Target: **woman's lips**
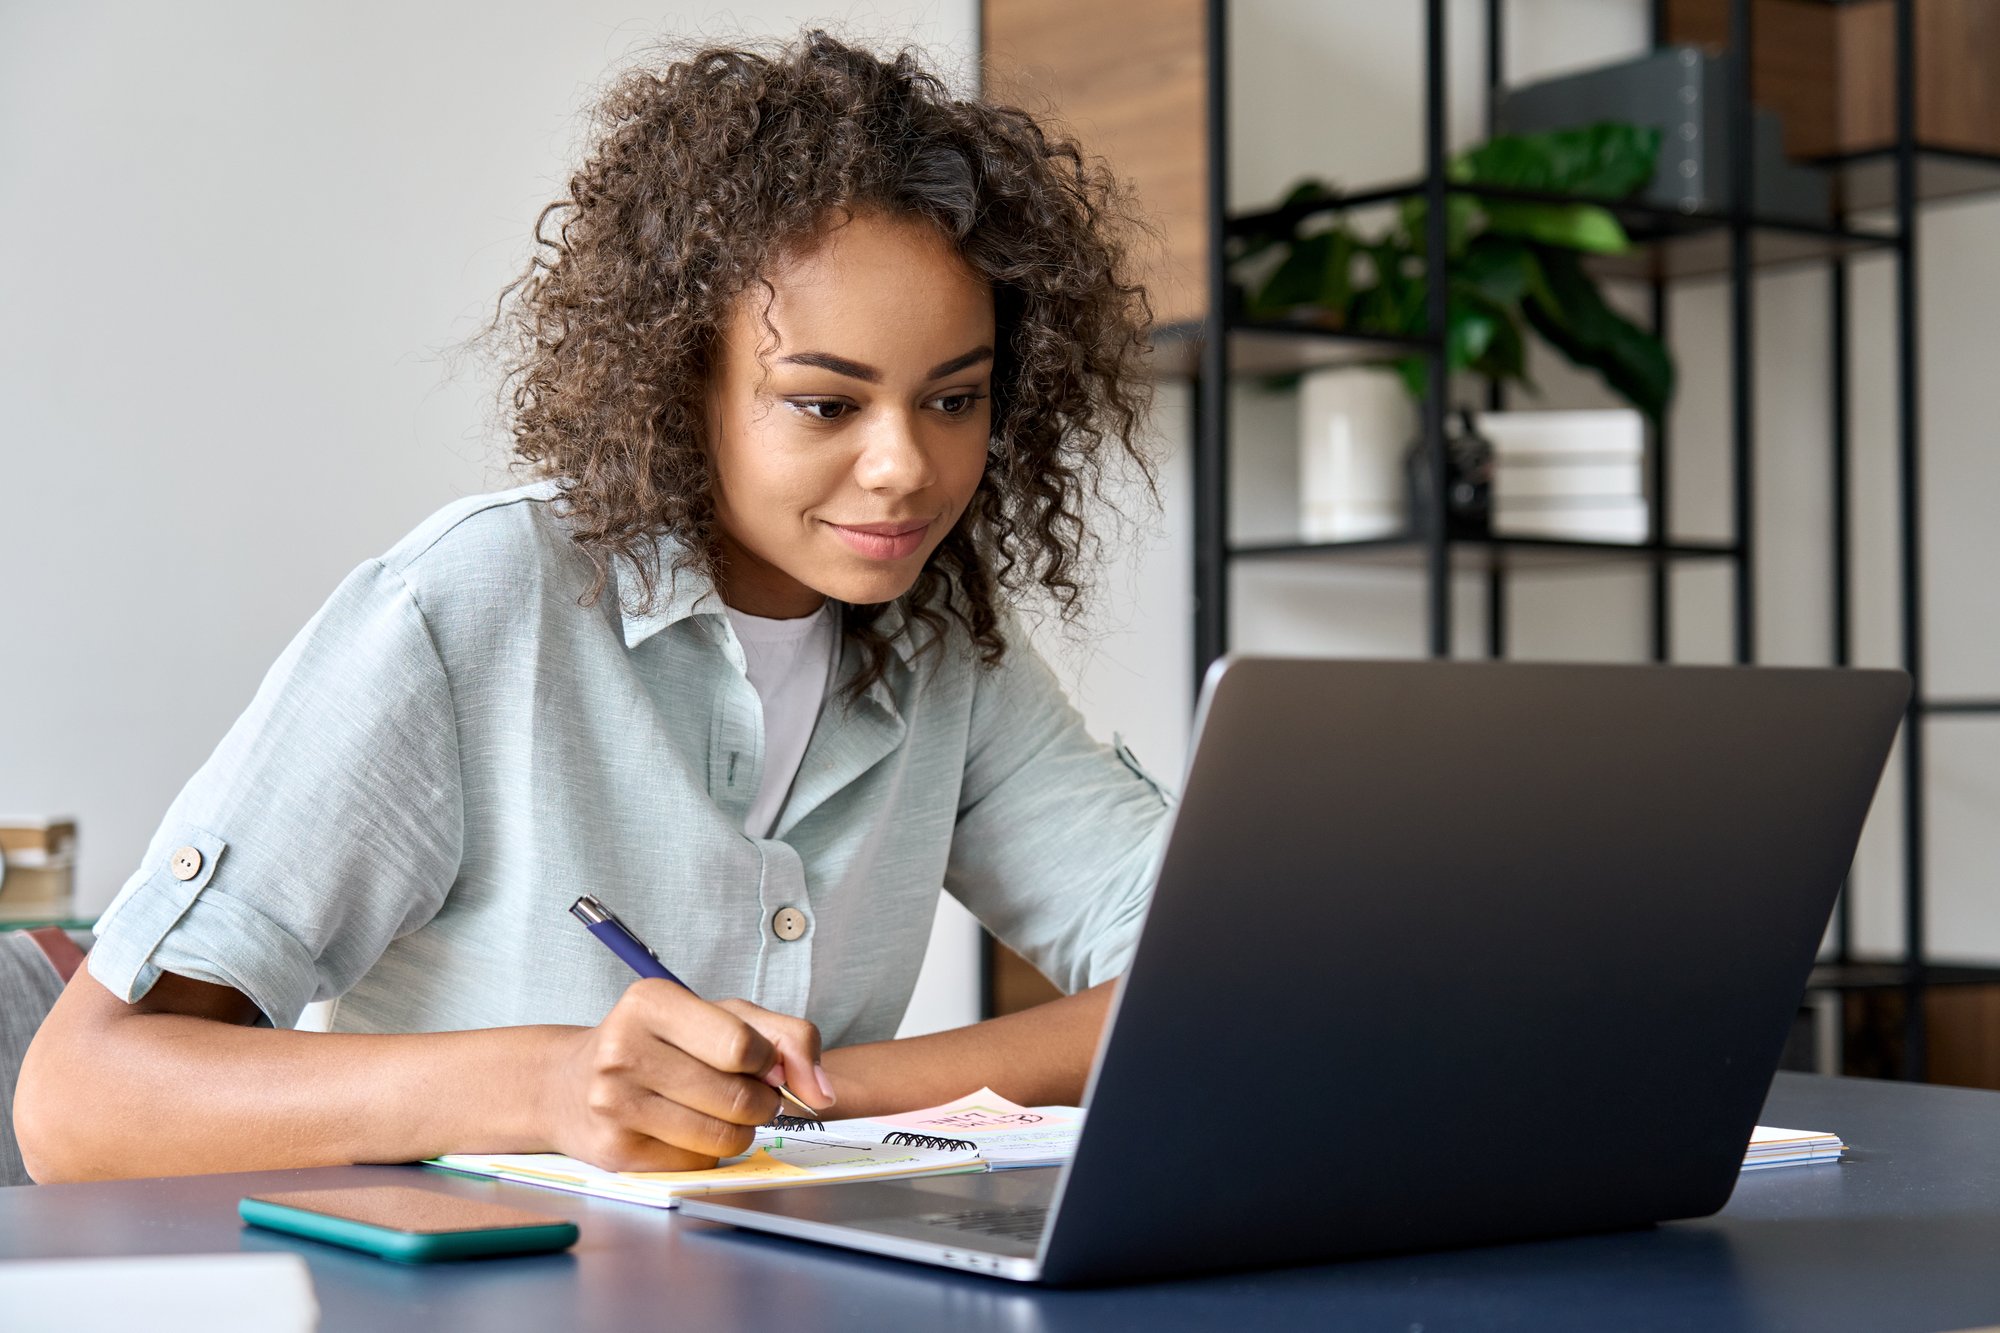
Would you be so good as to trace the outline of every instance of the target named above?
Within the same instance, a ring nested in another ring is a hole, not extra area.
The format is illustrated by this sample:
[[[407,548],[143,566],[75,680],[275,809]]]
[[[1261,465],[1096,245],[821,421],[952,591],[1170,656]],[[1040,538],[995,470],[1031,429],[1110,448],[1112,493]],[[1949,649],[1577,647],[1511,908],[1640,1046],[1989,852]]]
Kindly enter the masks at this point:
[[[852,550],[867,558],[888,561],[901,560],[915,553],[921,547],[931,522],[922,520],[916,522],[851,525],[832,523],[827,524]]]

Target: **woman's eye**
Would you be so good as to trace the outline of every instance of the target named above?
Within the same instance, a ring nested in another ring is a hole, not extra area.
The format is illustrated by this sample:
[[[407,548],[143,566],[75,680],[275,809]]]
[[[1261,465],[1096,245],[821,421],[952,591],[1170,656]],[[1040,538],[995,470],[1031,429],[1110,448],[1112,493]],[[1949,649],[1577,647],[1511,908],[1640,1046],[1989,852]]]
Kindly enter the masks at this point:
[[[839,420],[852,408],[851,404],[835,400],[809,400],[793,402],[792,406],[813,421],[831,423]]]
[[[988,395],[975,393],[949,394],[933,400],[947,416],[962,417],[970,414],[974,410],[975,404]]]

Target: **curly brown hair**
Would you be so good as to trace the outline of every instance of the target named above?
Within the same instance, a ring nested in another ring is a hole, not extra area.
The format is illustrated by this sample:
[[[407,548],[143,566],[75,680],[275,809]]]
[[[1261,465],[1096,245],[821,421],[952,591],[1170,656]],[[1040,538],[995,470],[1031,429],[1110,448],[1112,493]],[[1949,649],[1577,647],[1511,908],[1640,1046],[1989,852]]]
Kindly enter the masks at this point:
[[[679,548],[670,569],[721,572],[704,439],[706,387],[733,303],[793,248],[844,212],[870,208],[929,220],[994,291],[996,330],[990,461],[973,499],[901,602],[941,643],[948,616],[962,625],[983,662],[998,662],[1005,650],[999,597],[1040,587],[1072,621],[1087,591],[1085,501],[1101,498],[1107,461],[1132,462],[1150,489],[1154,472],[1137,439],[1151,395],[1144,360],[1151,312],[1143,289],[1128,276],[1130,243],[1146,231],[1106,167],[1020,109],[955,96],[907,49],[886,60],[815,30],[790,43],[681,50],[617,76],[594,110],[594,146],[535,226],[536,253],[525,272],[502,292],[492,329],[502,340],[516,464],[557,480],[566,525],[598,570],[584,603],[599,598],[617,560],[636,575],[628,604],[641,610],[655,599],[654,542],[664,535]],[[854,695],[880,678],[889,656],[880,605],[843,607],[843,627],[865,653]]]

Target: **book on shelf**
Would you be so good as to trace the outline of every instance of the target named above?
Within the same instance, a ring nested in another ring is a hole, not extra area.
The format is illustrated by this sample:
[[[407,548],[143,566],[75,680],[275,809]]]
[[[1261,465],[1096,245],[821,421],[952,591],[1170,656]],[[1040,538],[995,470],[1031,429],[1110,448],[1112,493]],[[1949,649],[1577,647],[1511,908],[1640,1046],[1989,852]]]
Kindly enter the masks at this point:
[[[1651,526],[1644,476],[1645,432],[1643,418],[1633,410],[1478,413],[1475,429],[1492,445],[1493,532],[1500,536],[1639,543],[1649,539]]]
[[[1565,497],[1534,497],[1510,500],[1496,496],[1493,512],[1493,531],[1500,536],[1529,537],[1631,543],[1645,542],[1650,534],[1650,511],[1645,501],[1634,499],[1572,499]]]
[[[1496,500],[1555,498],[1576,498],[1602,500],[1642,500],[1644,496],[1644,482],[1637,459],[1622,462],[1550,463],[1540,460],[1498,460],[1493,471],[1493,490]]]
[[[1643,458],[1645,441],[1644,419],[1636,410],[1624,409],[1527,411],[1490,411],[1475,413],[1476,431],[1492,445],[1497,464],[1528,459],[1565,458],[1599,463]]]

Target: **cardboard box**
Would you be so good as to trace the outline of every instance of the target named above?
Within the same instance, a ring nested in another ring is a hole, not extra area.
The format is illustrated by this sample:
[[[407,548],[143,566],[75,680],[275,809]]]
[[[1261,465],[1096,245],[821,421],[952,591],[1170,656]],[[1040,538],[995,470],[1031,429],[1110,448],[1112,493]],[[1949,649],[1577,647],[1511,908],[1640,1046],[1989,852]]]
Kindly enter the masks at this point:
[[[72,818],[0,817],[0,921],[67,919],[74,911],[75,881],[76,821]]]
[[[55,857],[74,854],[77,830],[74,817],[34,817],[0,816],[0,855],[15,861],[17,853],[25,853],[27,861],[33,861],[39,857]]]

